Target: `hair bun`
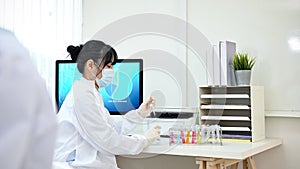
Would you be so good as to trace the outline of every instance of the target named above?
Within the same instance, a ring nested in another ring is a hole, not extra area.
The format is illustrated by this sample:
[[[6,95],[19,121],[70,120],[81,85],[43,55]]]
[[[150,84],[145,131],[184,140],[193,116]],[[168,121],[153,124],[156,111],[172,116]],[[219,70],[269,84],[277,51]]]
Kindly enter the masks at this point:
[[[72,60],[75,61],[76,61],[81,50],[83,46],[84,45],[75,46],[71,45],[67,47],[67,51],[68,51],[70,55]]]

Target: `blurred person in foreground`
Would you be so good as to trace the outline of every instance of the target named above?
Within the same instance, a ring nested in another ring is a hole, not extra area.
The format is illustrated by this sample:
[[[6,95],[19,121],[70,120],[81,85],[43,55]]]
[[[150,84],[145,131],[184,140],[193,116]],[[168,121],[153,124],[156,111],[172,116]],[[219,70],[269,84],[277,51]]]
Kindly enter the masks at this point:
[[[0,28],[0,168],[7,169],[48,169],[52,168],[52,162],[54,150],[56,127],[56,118],[46,86],[29,57],[29,53],[21,44],[11,32]]]

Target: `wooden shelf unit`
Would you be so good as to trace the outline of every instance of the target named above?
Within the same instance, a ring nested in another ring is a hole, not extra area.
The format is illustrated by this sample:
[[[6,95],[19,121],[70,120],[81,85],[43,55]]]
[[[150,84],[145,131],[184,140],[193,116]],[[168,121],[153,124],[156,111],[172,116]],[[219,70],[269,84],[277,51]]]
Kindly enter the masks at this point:
[[[199,91],[200,105],[200,114],[199,118],[200,124],[218,124],[221,126],[223,133],[223,140],[238,141],[246,141],[253,142],[261,140],[265,138],[265,124],[264,101],[264,90],[263,86],[245,86],[241,87],[237,86],[230,87],[222,86],[215,86],[213,87],[207,86],[205,87],[200,87]]]

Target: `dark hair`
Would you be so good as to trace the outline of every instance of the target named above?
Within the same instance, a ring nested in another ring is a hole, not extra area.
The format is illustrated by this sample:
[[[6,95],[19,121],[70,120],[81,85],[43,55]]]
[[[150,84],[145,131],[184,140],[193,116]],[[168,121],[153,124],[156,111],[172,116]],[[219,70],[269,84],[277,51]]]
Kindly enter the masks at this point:
[[[79,53],[83,46],[82,44],[78,46],[73,46],[71,45],[67,47],[67,51],[68,51],[70,55],[72,60],[76,61]]]
[[[111,62],[115,63],[118,57],[116,51],[110,46],[105,44],[104,42],[96,40],[91,40],[87,42],[82,46],[81,44],[79,47],[69,46],[67,49],[71,56],[72,60],[76,60],[77,64],[77,67],[80,73],[83,73],[84,67],[86,63],[89,59],[91,59],[96,63],[98,63],[100,59],[101,60],[100,65],[100,69],[103,69],[107,64]],[[70,53],[69,49],[70,50],[72,51]]]
[[[102,69],[108,64],[112,62],[112,66],[113,65],[115,64],[117,59],[118,59],[118,56],[115,50],[111,46],[107,45],[109,49],[108,51],[102,60],[100,64],[102,66],[101,69]]]

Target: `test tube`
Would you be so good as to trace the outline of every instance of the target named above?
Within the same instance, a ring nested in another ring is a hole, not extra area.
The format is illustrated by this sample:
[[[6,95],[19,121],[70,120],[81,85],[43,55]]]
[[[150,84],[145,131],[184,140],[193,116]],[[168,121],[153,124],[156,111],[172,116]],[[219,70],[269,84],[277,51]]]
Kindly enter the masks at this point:
[[[174,138],[174,132],[175,132],[174,128],[170,128],[169,131],[170,140],[170,144],[174,144],[175,143]]]
[[[180,135],[179,128],[178,127],[174,127],[174,143],[177,144],[181,144]]]
[[[190,143],[195,144],[196,134],[196,126],[193,126],[191,130],[192,130],[192,142]]]
[[[217,126],[213,125],[209,127],[210,131],[210,135],[212,143],[215,144],[216,142],[216,127]]]
[[[191,131],[190,130],[186,128],[185,130],[186,132],[186,144],[189,144],[190,143]]]
[[[209,126],[203,125],[200,127],[202,128],[201,131],[201,139],[202,137],[201,142],[203,143],[207,143],[209,139],[210,133]]]
[[[185,144],[185,135],[183,127],[180,131],[181,133],[181,140],[182,144]]]
[[[197,144],[201,144],[201,136],[200,135],[201,131],[201,127],[200,126],[196,126],[196,134],[197,140]]]
[[[222,130],[220,126],[218,125],[216,125],[217,133],[216,131],[217,136],[217,140],[220,144],[221,146],[222,144]]]
[[[180,131],[178,128],[175,133],[175,137],[177,145],[178,144],[182,144],[182,141],[180,135]]]

